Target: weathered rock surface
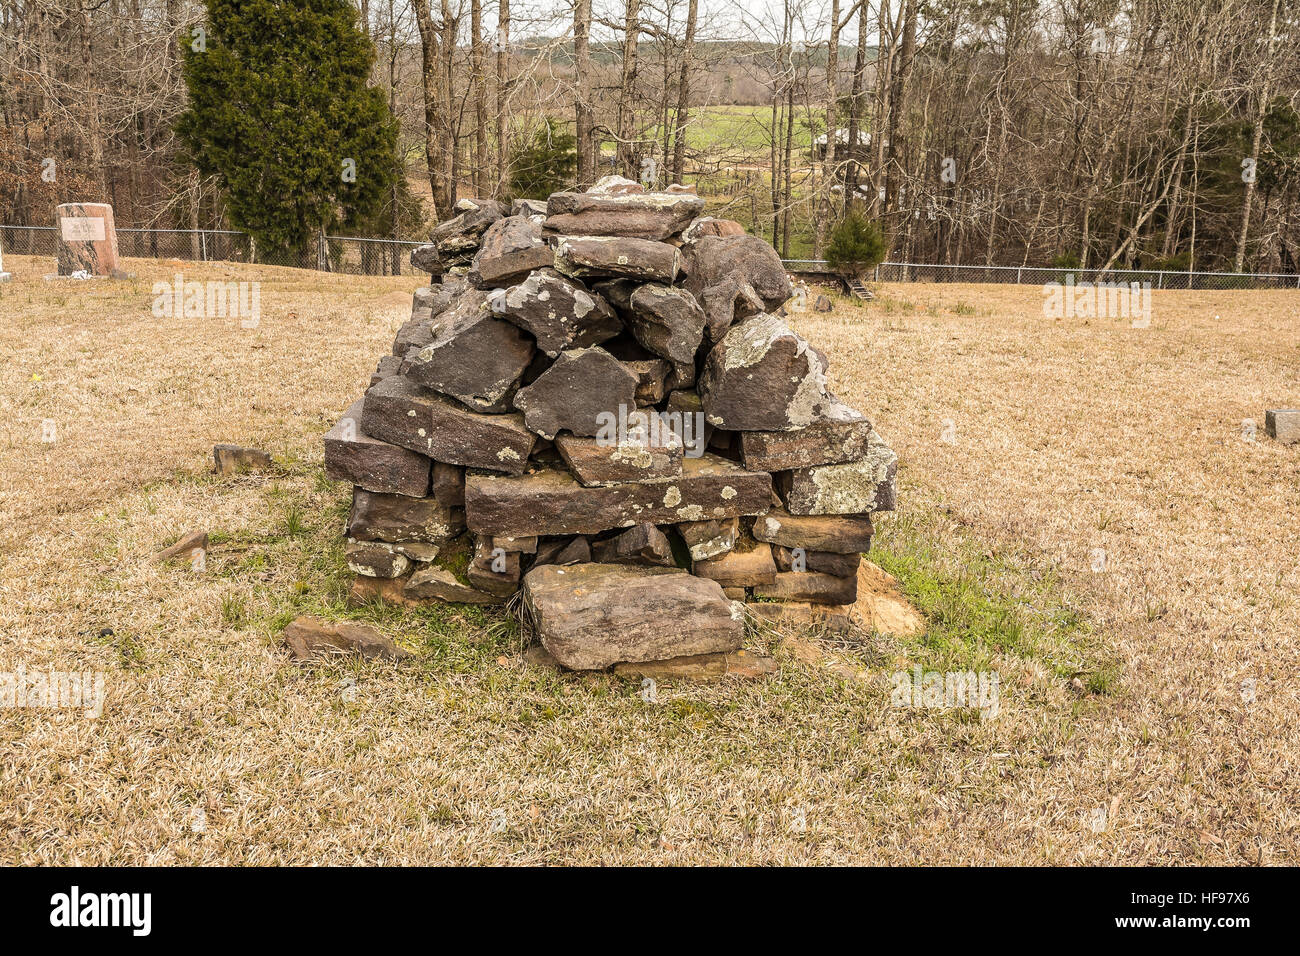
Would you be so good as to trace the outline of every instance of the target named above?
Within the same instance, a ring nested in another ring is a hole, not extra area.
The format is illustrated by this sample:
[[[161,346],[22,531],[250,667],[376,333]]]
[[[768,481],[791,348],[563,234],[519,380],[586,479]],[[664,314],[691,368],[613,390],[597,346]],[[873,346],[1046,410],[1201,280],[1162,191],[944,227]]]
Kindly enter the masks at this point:
[[[548,203],[548,217],[545,223],[547,229],[558,234],[597,236],[625,236],[656,240],[666,239],[684,230],[704,207],[704,199],[690,194],[638,193],[605,194],[563,192],[550,195]]]
[[[729,519],[679,523],[676,527],[687,546],[692,561],[702,561],[719,556],[733,549],[740,537],[740,526],[738,517]]]
[[[671,284],[676,280],[679,267],[679,254],[676,248],[668,244],[649,240],[633,238],[587,236],[561,238],[556,242],[554,264],[557,271],[573,277],[595,276],[628,277]]]
[[[205,552],[208,546],[208,535],[206,531],[193,531],[183,536],[173,544],[155,553],[150,560],[156,563],[160,563],[180,558],[187,561],[193,561],[194,552]]]
[[[56,242],[57,275],[66,276],[81,271],[93,276],[119,277],[123,275],[119,263],[114,217],[112,206],[104,203],[66,203],[56,207],[58,226]]]
[[[466,198],[455,204],[458,215],[434,227],[431,237],[444,261],[449,258],[468,260],[478,248],[480,238],[492,224],[503,217],[507,211],[503,205],[491,199]]]
[[[447,505],[459,507],[464,507],[464,491],[465,473],[463,467],[434,461],[432,468],[432,475],[431,486],[433,496]]]
[[[272,457],[263,450],[228,444],[219,444],[214,446],[214,472],[222,476],[229,476],[247,473],[265,472],[272,468]]]
[[[810,550],[806,548],[794,549],[781,546],[773,546],[773,556],[778,570],[782,572],[818,572],[839,577],[855,576],[862,561],[860,553],[842,553],[814,550]]]
[[[720,237],[741,236],[746,235],[746,230],[738,221],[705,216],[695,219],[682,233],[682,241],[691,244],[706,236]]]
[[[423,497],[429,493],[431,464],[428,458],[414,451],[367,436],[361,429],[364,399],[358,399],[324,437],[325,474],[329,479],[347,481],[368,491]]]
[[[412,268],[419,272],[426,272],[435,277],[440,276],[444,273],[445,267],[441,261],[436,244],[431,243],[418,246],[412,250],[409,257]]]
[[[770,584],[776,580],[777,572],[770,545],[749,540],[738,545],[733,549],[713,558],[694,562],[692,570],[694,574],[714,580],[724,587],[751,587]]]
[[[699,297],[707,318],[706,333],[710,341],[716,342],[722,339],[733,324],[762,313],[766,307],[764,301],[740,272],[732,272],[711,286],[704,287]]]
[[[666,360],[655,358],[653,359],[621,360],[625,366],[637,376],[636,402],[638,406],[658,405],[668,393],[667,382],[673,366]]]
[[[472,558],[464,574],[469,583],[478,589],[497,596],[508,597],[518,590],[521,577],[521,557],[519,551],[508,551],[495,545],[491,537],[480,536],[476,541]]]
[[[825,408],[816,420],[801,428],[789,431],[747,431],[741,433],[740,444],[742,459],[747,467],[757,470],[780,471],[826,464],[838,464],[862,458],[868,454],[870,437],[873,433],[871,423],[857,411],[838,403]]]
[[[775,658],[761,652],[742,649],[729,653],[718,653],[671,658],[667,660],[616,664],[613,672],[620,676],[669,680],[673,679],[702,681],[726,678],[758,679],[769,676],[778,670]]]
[[[470,411],[458,402],[415,384],[402,376],[392,376],[367,390],[362,418],[362,431],[372,436],[422,453],[440,462],[519,474],[525,469],[535,441],[535,435],[527,429],[521,415],[486,415]]]
[[[1267,435],[1282,444],[1291,444],[1300,443],[1300,409],[1270,409],[1265,412],[1265,427]]]
[[[777,573],[773,582],[754,587],[753,594],[757,597],[802,602],[838,605],[852,604],[857,598],[857,576],[842,577],[811,571],[799,573]]]
[[[571,538],[558,538],[539,543],[533,565],[535,567],[548,564],[564,566],[582,563],[590,563],[592,558],[590,542],[587,537],[579,535]]]
[[[599,487],[584,487],[565,470],[538,467],[536,473],[510,478],[470,472],[466,484],[466,513],[469,527],[478,533],[509,536],[587,534],[648,522],[658,524],[719,519],[765,512],[770,505],[771,487],[769,474],[748,472],[726,459],[707,454],[697,459],[684,459],[681,476]]]
[[[598,563],[617,564],[642,564],[664,566],[673,566],[674,562],[671,547],[666,535],[654,525],[647,522],[639,524],[606,540],[596,542],[592,548],[592,559]]]
[[[805,427],[823,416],[834,402],[826,391],[826,358],[774,316],[761,314],[731,327],[722,340],[710,352],[697,387],[708,421],[715,426],[740,431],[779,431]]]
[[[774,311],[787,301],[793,293],[789,278],[775,250],[761,237],[747,235],[719,237],[705,235],[699,238],[693,245],[693,263],[687,285],[690,290],[698,295],[705,289],[717,283],[733,272],[739,273],[764,300],[766,311]]]
[[[635,290],[630,297],[629,329],[638,342],[649,351],[673,362],[677,385],[684,387],[694,383],[696,353],[701,343],[707,319],[703,310],[691,294],[683,290],[655,283],[648,283]]]
[[[536,339],[538,348],[553,359],[564,349],[594,346],[611,339],[622,331],[622,323],[602,297],[586,290],[583,286],[548,269],[534,273],[493,300],[492,308],[499,311],[499,317],[531,333]]]
[[[777,489],[787,510],[794,515],[859,514],[893,509],[897,456],[873,430],[870,437],[867,454],[859,460],[841,464],[823,465],[782,472],[777,477]]]
[[[540,224],[522,216],[510,216],[493,222],[484,233],[479,249],[472,262],[469,280],[480,288],[493,288],[505,286],[524,278],[533,270],[549,267],[553,261],[553,252],[543,238]]]
[[[514,199],[511,205],[510,216],[524,216],[534,219],[544,219],[547,213],[547,202],[543,200],[519,199]]]
[[[761,601],[747,604],[747,612],[757,619],[768,625],[786,632],[796,632],[806,630],[823,630],[829,633],[842,634],[851,630],[853,623],[849,608],[843,606],[785,601]],[[823,655],[815,653],[815,659],[809,662],[821,663]],[[795,653],[802,659],[810,655]]]
[[[435,599],[452,603],[485,604],[503,604],[507,596],[489,593],[460,580],[452,571],[435,565],[421,568],[409,576],[403,588],[403,594],[408,598],[419,600]]]
[[[407,355],[402,373],[418,384],[455,398],[473,410],[481,412],[501,412],[508,409],[518,383],[534,354],[533,342],[514,325],[498,319],[488,307],[486,294],[474,289],[461,296],[435,324],[430,343]]]
[[[528,428],[548,439],[554,439],[562,429],[579,436],[594,437],[602,429],[602,413],[618,414],[619,407],[635,410],[636,376],[601,347],[563,351],[551,367],[541,374],[535,382],[523,388],[515,395],[514,406],[522,411]]]
[[[410,570],[411,564],[409,557],[396,550],[395,545],[376,541],[359,541],[351,538],[345,546],[345,559],[348,566],[354,573],[370,577],[387,578],[398,578]]]
[[[734,651],[740,647],[744,634],[741,605],[728,601],[717,584],[677,569],[596,563],[561,567],[551,565],[533,568],[524,578],[524,604],[544,646],[562,666],[577,670],[601,670],[621,662],[638,662],[692,655]]]
[[[339,654],[358,653],[367,658],[403,659],[411,656],[371,626],[349,622],[325,622],[314,617],[302,616],[290,623],[283,632],[284,639],[296,660],[320,659]]]
[[[432,497],[416,498],[403,495],[375,493],[355,488],[346,530],[347,537],[367,541],[444,543],[464,530],[464,516],[461,509],[451,507]]]
[[[555,444],[565,463],[576,478],[585,486],[606,485],[652,478],[668,478],[681,474],[684,448],[679,437],[670,428],[662,427],[652,431],[646,430],[629,433],[625,442],[579,437],[565,433],[556,436]]]
[[[780,508],[772,507],[768,513],[755,519],[752,525],[752,535],[758,540],[791,548],[802,547],[806,549],[842,553],[861,553],[871,550],[873,527],[870,519],[867,515],[847,516],[801,516],[793,515]]]

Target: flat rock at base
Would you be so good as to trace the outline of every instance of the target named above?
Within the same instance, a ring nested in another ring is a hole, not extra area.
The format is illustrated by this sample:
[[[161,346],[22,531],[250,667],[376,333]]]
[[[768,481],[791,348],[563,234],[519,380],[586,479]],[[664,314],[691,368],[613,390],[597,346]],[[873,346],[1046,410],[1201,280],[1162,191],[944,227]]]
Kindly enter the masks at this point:
[[[865,515],[843,516],[794,516],[780,508],[772,507],[767,514],[756,518],[752,524],[752,534],[755,539],[790,548],[802,547],[806,549],[842,553],[861,553],[870,551],[874,529],[870,518]]]
[[[743,544],[714,558],[693,562],[692,573],[716,581],[724,587],[751,587],[772,584],[778,576],[770,545],[748,541],[748,548]]]
[[[628,277],[671,284],[676,280],[679,268],[679,254],[676,248],[668,244],[645,239],[589,236],[561,238],[555,245],[554,268],[563,274],[576,277],[591,276]]]
[[[777,252],[761,237],[748,235],[720,237],[706,235],[699,238],[693,245],[693,263],[688,285],[691,291],[698,294],[733,273],[739,273],[753,288],[764,301],[767,311],[774,311],[787,301],[793,293],[789,278]]]
[[[868,455],[872,425],[862,415],[844,405],[835,405],[825,411],[819,419],[799,429],[787,431],[746,431],[741,433],[740,444],[742,459],[747,467],[755,470],[778,471],[852,461]]]
[[[372,627],[351,622],[325,622],[312,617],[303,616],[296,619],[287,626],[282,635],[296,660],[320,659],[339,654],[358,653],[367,658],[403,659],[412,656]]]
[[[831,465],[823,465],[780,472],[775,485],[787,510],[795,515],[860,514],[880,510],[892,510],[894,505],[897,456],[873,430],[866,456],[857,461]]]
[[[409,577],[389,578],[381,578],[358,575],[353,579],[347,599],[348,607],[361,607],[375,602],[409,608],[415,608],[427,606],[436,602],[435,598],[419,599],[405,594],[404,587]]]
[[[599,563],[616,564],[643,564],[665,566],[674,566],[672,550],[666,535],[653,524],[642,523],[607,540],[596,542],[592,549],[593,560]]]
[[[636,340],[647,350],[672,362],[678,374],[678,381],[684,385],[694,384],[695,355],[701,343],[707,319],[703,310],[693,296],[684,290],[655,283],[648,283],[635,290],[630,297],[630,312],[627,319],[629,328]]]
[[[217,444],[213,448],[215,473],[222,476],[231,476],[245,473],[262,472],[269,470],[272,466],[271,456],[266,452],[258,449],[243,447],[230,444]]]
[[[555,444],[566,464],[579,482],[586,486],[606,485],[652,478],[674,477],[681,474],[684,448],[679,437],[670,428],[662,427],[652,434],[648,431],[640,431],[627,435],[628,441],[620,443],[562,433],[555,438]]]
[[[417,385],[402,376],[392,376],[371,387],[365,395],[361,427],[366,434],[419,452],[440,462],[517,474],[525,469],[536,439],[519,414],[488,415],[473,412],[454,400]]]
[[[897,580],[872,562],[863,561],[857,573],[857,599],[849,611],[853,623],[864,630],[904,637],[914,637],[925,633],[927,626],[924,616],[914,607],[900,588]]]
[[[739,518],[697,522],[686,522],[677,524],[677,530],[687,545],[691,559],[695,561],[702,561],[719,556],[733,549],[740,537]]]
[[[697,655],[673,658],[667,660],[616,664],[613,672],[619,676],[646,678],[657,680],[715,680],[728,677],[754,679],[770,676],[778,670],[775,659],[764,653],[743,649],[734,652]]]
[[[615,312],[602,297],[554,271],[548,270],[535,272],[522,281],[493,298],[490,306],[499,317],[531,333],[536,339],[538,349],[554,359],[564,349],[597,345],[619,334],[623,327]]]
[[[510,216],[496,221],[484,232],[478,252],[473,260],[469,277],[471,282],[481,288],[493,288],[508,285],[525,277],[534,270],[549,267],[553,261],[553,253],[543,238],[540,224],[522,216]]]
[[[826,358],[775,316],[761,314],[731,327],[721,341],[711,349],[696,387],[709,423],[730,430],[755,431],[780,431],[801,428],[823,417],[835,403],[826,391]]]
[[[601,347],[563,351],[551,367],[541,374],[536,381],[520,390],[514,398],[515,407],[522,411],[528,428],[548,439],[554,439],[562,429],[579,436],[595,437],[601,429],[603,413],[618,414],[619,408],[635,410],[636,376]]]
[[[852,621],[848,607],[800,602],[756,601],[746,604],[747,611],[760,621],[784,631],[821,630],[841,634],[852,630]]]
[[[797,550],[780,546],[773,546],[773,556],[778,570],[782,572],[819,572],[839,577],[855,577],[862,562],[861,554],[857,553],[846,554],[802,548]]]
[[[600,670],[622,662],[638,662],[738,650],[744,637],[742,606],[726,600],[717,583],[696,577],[678,569],[605,564],[580,564],[569,567],[537,566],[523,578],[524,605],[544,646],[562,666],[577,670]]]
[[[1291,444],[1300,443],[1300,409],[1272,409],[1265,412],[1265,426],[1268,436],[1283,444]]]
[[[745,471],[728,460],[707,453],[698,459],[683,459],[682,476],[586,488],[564,470],[540,467],[535,473],[516,477],[503,477],[471,472],[466,481],[466,509],[468,526],[477,533],[509,536],[587,534],[648,522],[659,524],[727,518],[765,512],[770,506],[770,474]]]
[[[429,494],[431,463],[428,458],[414,451],[367,436],[361,429],[364,399],[358,399],[324,437],[325,474],[329,479],[346,481],[369,491],[422,497]]]
[[[488,307],[486,295],[476,289],[463,295],[436,323],[430,342],[406,357],[402,373],[418,384],[455,398],[480,413],[507,411],[519,381],[534,356],[534,344],[517,326],[497,318]]]
[[[857,598],[857,577],[839,577],[814,571],[777,573],[773,582],[753,587],[754,597],[790,601],[840,605],[852,604]]]
[[[704,208],[704,199],[692,194],[643,192],[615,194],[560,192],[549,196],[545,228],[559,234],[597,236],[628,236],[656,240],[666,239],[684,230]]]
[[[592,558],[590,543],[587,537],[581,535],[570,538],[558,538],[538,544],[533,566],[550,565],[564,566],[582,563],[590,563]]]
[[[419,600],[433,598],[444,602],[478,604],[499,604],[505,601],[506,597],[486,592],[461,581],[448,569],[436,566],[428,566],[415,571],[406,581],[403,588],[403,593],[406,597]]]
[[[521,576],[521,560],[519,552],[499,549],[492,543],[492,538],[481,536],[476,540],[473,556],[465,573],[468,582],[478,589],[497,596],[509,597],[518,589]]]
[[[393,578],[402,576],[410,570],[411,564],[410,559],[396,550],[392,544],[376,541],[362,541],[350,540],[345,547],[345,560],[350,570],[359,575],[381,578]]]
[[[363,541],[444,543],[464,530],[464,519],[462,509],[449,507],[434,497],[416,498],[403,495],[375,493],[356,488],[346,529],[347,537]]]

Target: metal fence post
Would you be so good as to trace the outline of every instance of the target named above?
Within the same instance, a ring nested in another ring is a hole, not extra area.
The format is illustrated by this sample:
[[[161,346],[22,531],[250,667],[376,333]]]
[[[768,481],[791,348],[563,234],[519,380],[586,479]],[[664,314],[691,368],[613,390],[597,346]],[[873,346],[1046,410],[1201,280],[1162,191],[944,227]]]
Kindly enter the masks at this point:
[[[200,233],[202,262],[207,262],[206,235],[206,231],[201,230]]]

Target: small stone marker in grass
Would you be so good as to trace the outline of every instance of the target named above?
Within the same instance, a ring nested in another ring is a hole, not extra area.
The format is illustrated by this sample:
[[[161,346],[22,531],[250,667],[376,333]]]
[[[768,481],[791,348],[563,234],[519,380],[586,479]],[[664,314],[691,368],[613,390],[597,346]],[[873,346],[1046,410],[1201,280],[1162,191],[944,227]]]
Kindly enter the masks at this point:
[[[1300,409],[1272,409],[1266,411],[1265,425],[1267,434],[1279,442],[1285,444],[1293,444],[1300,443]]]
[[[82,271],[91,276],[121,276],[112,205],[101,203],[67,203],[57,207],[58,230],[57,249],[57,273],[61,276],[68,276]]]
[[[227,444],[214,445],[214,470],[218,475],[227,476],[245,473],[269,471],[272,466],[271,456],[267,452],[256,449]]]
[[[370,626],[348,622],[328,623],[312,617],[304,616],[296,619],[287,626],[284,632],[284,638],[296,661],[317,660],[340,654],[358,653],[369,658],[403,659],[413,655],[396,646],[392,641]]]

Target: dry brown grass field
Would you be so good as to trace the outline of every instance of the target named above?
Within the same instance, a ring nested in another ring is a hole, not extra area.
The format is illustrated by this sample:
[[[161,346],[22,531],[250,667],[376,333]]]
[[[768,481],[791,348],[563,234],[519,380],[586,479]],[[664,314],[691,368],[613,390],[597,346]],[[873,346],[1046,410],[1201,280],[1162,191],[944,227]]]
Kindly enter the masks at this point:
[[[132,260],[133,282],[46,282],[51,260],[7,257],[16,278],[0,290],[0,668],[106,671],[107,702],[98,720],[67,710],[0,710],[0,864],[762,863],[1295,864],[1300,824],[1300,452],[1263,436],[1263,409],[1300,405],[1300,292],[1155,293],[1151,327],[1135,330],[1125,319],[1045,319],[1038,287],[898,284],[866,306],[837,297],[833,313],[793,316],[794,325],[828,353],[841,396],[867,411],[901,456],[900,512],[883,522],[873,558],[895,573],[932,622],[926,637],[905,640],[867,633],[790,645],[757,631],[752,642],[777,653],[781,671],[766,683],[661,683],[655,704],[624,678],[561,676],[523,662],[520,625],[500,611],[347,609],[339,534],[349,491],[322,478],[320,435],[356,396],[408,310],[413,281]],[[350,661],[307,668],[291,664],[278,633],[298,612],[368,619],[421,657],[401,664]],[[150,284],[184,269],[186,279],[261,280],[262,319],[254,331],[234,319],[155,319]],[[997,671],[1002,685],[1000,714],[891,707],[890,674],[913,667]],[[210,474],[211,445],[226,441],[265,447],[277,458],[274,474],[222,479]],[[205,572],[148,560],[190,528],[212,534]],[[1260,423],[1256,442],[1242,439],[1245,418]]]

